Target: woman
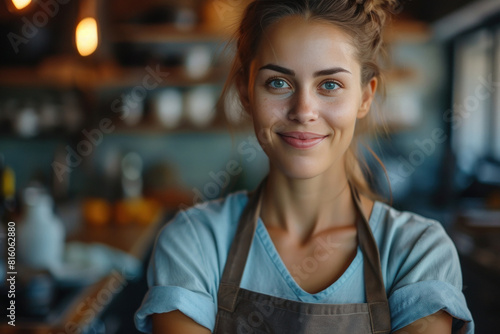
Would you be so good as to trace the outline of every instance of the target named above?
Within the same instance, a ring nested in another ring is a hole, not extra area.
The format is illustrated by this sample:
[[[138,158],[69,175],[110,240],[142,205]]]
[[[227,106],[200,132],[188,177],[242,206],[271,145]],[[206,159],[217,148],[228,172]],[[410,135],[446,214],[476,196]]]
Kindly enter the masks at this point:
[[[366,124],[380,77],[378,62],[382,48],[381,32],[393,1],[319,0],[264,0],[251,3],[246,10],[239,29],[237,55],[227,87],[234,83],[245,111],[251,116],[258,140],[269,159],[269,173],[254,192],[236,192],[222,199],[196,206],[178,214],[162,231],[158,238],[148,272],[149,291],[136,315],[136,325],[141,330],[156,333],[420,333],[473,333],[473,323],[462,292],[460,267],[455,247],[439,223],[405,212],[400,212],[376,200],[363,176],[356,154],[356,138]]]

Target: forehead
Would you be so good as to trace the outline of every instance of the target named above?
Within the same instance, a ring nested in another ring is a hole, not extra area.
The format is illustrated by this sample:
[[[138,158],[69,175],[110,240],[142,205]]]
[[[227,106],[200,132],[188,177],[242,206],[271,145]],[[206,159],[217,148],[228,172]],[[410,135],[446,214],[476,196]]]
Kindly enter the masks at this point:
[[[352,38],[341,28],[331,23],[320,21],[308,20],[298,16],[289,16],[281,19],[267,28],[264,32],[256,54],[255,61],[261,64],[272,63],[276,63],[295,70],[300,70],[300,68],[308,68],[318,70],[324,69],[326,67],[340,66],[347,67],[355,71],[355,67],[359,67],[356,57],[356,49],[352,43]]]

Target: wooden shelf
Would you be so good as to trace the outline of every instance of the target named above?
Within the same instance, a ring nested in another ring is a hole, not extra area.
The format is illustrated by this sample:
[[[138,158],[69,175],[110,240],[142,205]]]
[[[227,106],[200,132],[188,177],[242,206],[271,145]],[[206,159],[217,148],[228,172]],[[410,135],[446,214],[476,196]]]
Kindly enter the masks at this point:
[[[205,76],[198,79],[190,78],[186,73],[185,69],[181,67],[161,68],[161,72],[167,74],[159,84],[159,86],[188,87],[205,84],[221,84],[227,74],[223,68],[212,68]],[[130,87],[141,84],[148,72],[145,68],[125,68],[114,74],[114,75],[107,77],[95,81],[92,86],[97,89],[117,87]],[[152,70],[155,67],[151,66]]]
[[[143,68],[139,67],[128,68],[122,67],[112,64],[98,64],[94,66],[88,66],[73,60],[51,65],[34,68],[22,67],[24,68],[0,68],[0,86],[5,86],[10,88],[19,87],[24,88],[29,87],[50,88],[72,88],[76,87],[84,89],[91,89],[96,90],[108,88],[131,87],[142,84],[146,76],[149,75],[148,66],[152,72],[158,69],[162,73],[167,73],[161,77],[160,86],[188,87],[203,84],[221,84],[225,78],[227,70],[223,68],[219,67],[212,68],[205,76],[198,79],[190,78],[183,67],[163,67],[159,65],[150,65]]]
[[[198,27],[187,30],[178,28],[171,24],[151,25],[127,24],[122,24],[115,27],[111,38],[111,42],[149,43],[208,43],[221,43],[228,39],[229,36],[221,32],[210,31],[202,27]]]

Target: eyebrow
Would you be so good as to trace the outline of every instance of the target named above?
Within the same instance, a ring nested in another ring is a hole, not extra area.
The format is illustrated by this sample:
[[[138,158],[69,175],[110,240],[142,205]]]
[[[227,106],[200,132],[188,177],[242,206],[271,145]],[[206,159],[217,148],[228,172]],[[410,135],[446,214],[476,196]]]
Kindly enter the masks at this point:
[[[268,64],[264,66],[262,66],[258,71],[262,70],[267,69],[282,73],[288,75],[292,75],[293,77],[296,73],[292,70],[273,64]],[[342,72],[352,74],[351,72],[341,67],[335,67],[333,68],[327,69],[315,72],[314,77],[324,76],[326,75],[330,75]]]

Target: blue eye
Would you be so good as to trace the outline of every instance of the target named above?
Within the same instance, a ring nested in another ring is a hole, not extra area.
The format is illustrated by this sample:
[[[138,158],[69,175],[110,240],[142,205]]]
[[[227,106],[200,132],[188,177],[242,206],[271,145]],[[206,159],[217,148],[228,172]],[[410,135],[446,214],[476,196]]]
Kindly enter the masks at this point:
[[[327,81],[321,85],[322,88],[328,90],[334,90],[340,87],[340,85],[333,81]]]
[[[279,79],[273,79],[273,80],[269,82],[269,84],[271,87],[276,89],[289,88],[289,86],[286,82],[285,80]]]

